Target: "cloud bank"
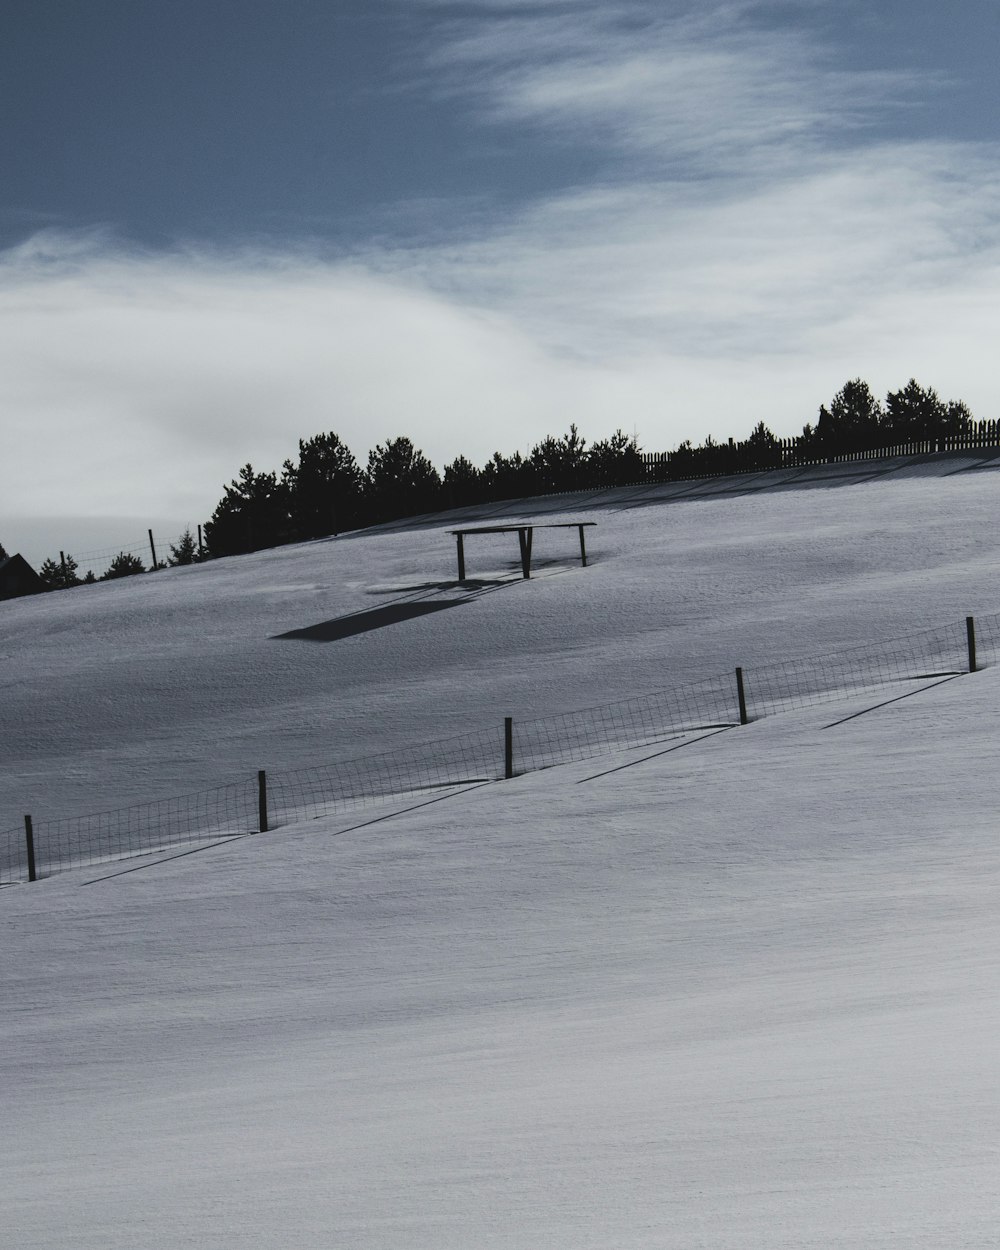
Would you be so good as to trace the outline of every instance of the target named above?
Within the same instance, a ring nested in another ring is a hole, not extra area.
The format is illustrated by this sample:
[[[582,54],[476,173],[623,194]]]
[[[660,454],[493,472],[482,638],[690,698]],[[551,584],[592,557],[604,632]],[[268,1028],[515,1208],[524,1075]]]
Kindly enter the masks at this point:
[[[348,258],[302,242],[216,252],[190,245],[159,253],[132,250],[107,233],[44,233],[0,257],[0,402],[6,415],[8,466],[0,511],[35,516],[157,513],[185,523],[204,519],[241,463],[276,469],[304,435],[335,429],[362,459],[373,444],[405,432],[441,467],[459,453],[481,461],[577,424],[592,438],[634,427],[646,449],[667,449],[681,440],[743,435],[762,418],[780,435],[797,432],[844,381],[860,374],[883,392],[914,376],[990,418],[1000,411],[993,324],[1000,288],[1000,184],[994,147],[881,134],[879,121],[941,88],[897,70],[859,72],[840,66],[808,3],[793,27],[768,27],[756,5],[663,6],[549,3],[531,8],[493,3],[465,8],[427,57],[437,90],[462,103],[481,133],[537,130],[595,153],[599,176],[478,222],[475,235],[393,248],[358,239]]]

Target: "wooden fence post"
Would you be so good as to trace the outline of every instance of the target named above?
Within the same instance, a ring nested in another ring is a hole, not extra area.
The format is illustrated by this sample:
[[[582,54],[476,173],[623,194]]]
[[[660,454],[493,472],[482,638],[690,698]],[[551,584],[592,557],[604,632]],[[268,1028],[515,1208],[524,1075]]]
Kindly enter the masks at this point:
[[[258,802],[259,832],[264,833],[268,832],[268,817],[267,798],[266,775],[265,770],[258,770]]]
[[[29,882],[35,882],[37,878],[34,841],[32,821],[31,816],[26,814],[24,818],[26,846],[28,870],[28,878]]]
[[[510,779],[514,776],[513,769],[513,724],[512,717],[506,717],[504,724],[504,775],[505,779]]]
[[[148,529],[148,535],[152,558],[152,562],[151,571],[156,571],[158,567],[158,563],[152,530]]]
[[[972,673],[976,671],[977,667],[975,625],[974,619],[971,615],[966,618],[966,624],[969,672]]]
[[[202,525],[199,523],[197,527],[198,531],[198,548],[199,558],[203,558],[204,554],[203,544]]]
[[[740,725],[747,725],[749,722],[746,703],[743,671],[741,667],[735,668],[739,710],[739,721]]]

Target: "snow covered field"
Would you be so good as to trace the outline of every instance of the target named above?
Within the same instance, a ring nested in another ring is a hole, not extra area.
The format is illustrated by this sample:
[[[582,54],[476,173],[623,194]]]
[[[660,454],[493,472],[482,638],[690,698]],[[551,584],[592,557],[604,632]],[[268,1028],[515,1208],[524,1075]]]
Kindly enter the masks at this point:
[[[477,788],[380,820],[378,811],[316,820],[147,866],[110,864],[0,891],[1,1230],[11,1247],[86,1250],[275,1247],[967,1247],[995,1245],[997,1144],[1000,1139],[1000,857],[995,766],[1000,669],[988,668],[845,720],[885,699],[854,697],[686,742],[609,756]],[[589,513],[591,567],[579,569],[567,534],[541,540],[537,579],[515,577],[513,542],[469,550],[470,575],[495,584],[460,595],[446,526],[333,540],[3,606],[2,811],[66,815],[229,780],[260,767],[288,767],[594,703],[789,656],[806,656],[1000,610],[1000,567],[993,526],[999,482],[990,472],[647,506],[611,501]],[[348,614],[437,597],[451,606],[325,642],[281,633],[343,634]]]

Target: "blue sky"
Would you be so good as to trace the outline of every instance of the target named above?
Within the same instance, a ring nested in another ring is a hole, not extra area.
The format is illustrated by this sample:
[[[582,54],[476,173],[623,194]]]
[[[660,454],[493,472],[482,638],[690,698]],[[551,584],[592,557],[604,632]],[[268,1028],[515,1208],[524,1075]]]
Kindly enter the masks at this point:
[[[0,542],[28,547],[32,524],[82,518],[145,519],[179,527],[205,519],[242,462],[275,469],[305,435],[337,429],[362,461],[375,442],[407,433],[441,466],[461,452],[479,461],[564,430],[573,419],[592,440],[622,426],[650,450],[745,433],[762,418],[779,434],[795,433],[849,376],[865,376],[883,394],[914,376],[986,417],[1000,416],[1000,388],[992,364],[1000,273],[1000,185],[996,128],[1000,6],[986,0],[776,3],[411,0],[407,3],[225,0],[7,0],[0,43],[0,404],[13,453],[0,502]]]

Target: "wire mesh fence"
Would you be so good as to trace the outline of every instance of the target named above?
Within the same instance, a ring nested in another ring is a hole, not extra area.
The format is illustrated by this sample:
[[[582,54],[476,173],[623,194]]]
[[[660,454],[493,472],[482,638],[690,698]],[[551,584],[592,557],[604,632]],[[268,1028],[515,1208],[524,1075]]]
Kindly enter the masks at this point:
[[[424,743],[387,753],[281,773],[267,774],[267,810],[270,823],[342,811],[412,794],[498,779],[503,776],[504,759],[502,730],[498,728]]]
[[[610,750],[644,746],[679,732],[735,724],[738,719],[738,696],[734,676],[730,674],[589,708],[528,721],[517,721],[513,728],[513,771],[526,772],[583,759]]]
[[[0,837],[0,884],[46,876],[60,869],[137,856],[181,845],[210,841],[227,834],[257,831],[258,808],[256,783],[248,780],[178,797],[77,817],[29,822],[30,837],[26,837],[26,828]]]
[[[87,580],[102,580],[114,569],[119,575],[145,572],[163,568],[173,562],[186,544],[189,548],[188,555],[201,558],[200,526],[197,547],[190,531],[165,538],[155,535],[150,529],[145,537],[119,543],[114,546],[81,551],[77,549],[58,551],[52,558],[56,576],[62,575],[58,586],[71,587]]]
[[[821,656],[769,665],[751,670],[745,677],[747,713],[751,720],[779,712],[801,708],[864,691],[887,688],[910,681],[968,671],[968,632],[964,623],[919,632],[874,645],[858,646]]]
[[[0,885],[12,884],[19,881],[27,880],[29,876],[25,831],[19,828],[0,832]]]
[[[1000,614],[992,614],[985,616],[976,616],[974,626],[975,646],[978,657],[983,659],[996,661],[1000,654]]]
[[[197,793],[80,817],[34,822],[29,839],[21,828],[0,833],[0,885],[47,875],[67,867],[136,856],[188,844],[197,845],[229,835],[252,832],[319,815],[332,814],[408,796],[494,780],[591,757],[603,752],[641,747],[684,732],[728,726],[846,696],[964,672],[1000,657],[1000,613],[955,624],[814,657],[757,667],[583,709],[418,744],[378,755],[315,765],[302,769],[252,778]]]

